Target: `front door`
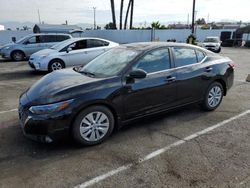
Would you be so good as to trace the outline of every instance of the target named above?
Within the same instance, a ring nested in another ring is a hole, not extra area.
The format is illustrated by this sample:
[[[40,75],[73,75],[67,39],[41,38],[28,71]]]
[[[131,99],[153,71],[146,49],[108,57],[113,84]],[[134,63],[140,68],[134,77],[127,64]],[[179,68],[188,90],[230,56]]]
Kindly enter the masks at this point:
[[[141,69],[147,72],[146,78],[142,79],[135,79],[132,81],[125,81],[124,86],[125,90],[125,94],[123,99],[124,106],[124,110],[126,115],[125,119],[130,119],[135,117],[144,115],[163,110],[169,108],[175,104],[176,94],[175,72],[171,68],[170,54],[168,48],[163,48],[155,50],[149,52],[138,61],[131,69]]]

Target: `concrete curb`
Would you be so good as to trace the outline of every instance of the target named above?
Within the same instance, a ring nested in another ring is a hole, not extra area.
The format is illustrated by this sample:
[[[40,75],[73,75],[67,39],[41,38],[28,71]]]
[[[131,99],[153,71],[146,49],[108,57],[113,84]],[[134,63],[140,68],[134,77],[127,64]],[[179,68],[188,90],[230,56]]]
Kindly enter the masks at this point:
[[[249,73],[246,79],[247,82],[250,82],[250,75]]]

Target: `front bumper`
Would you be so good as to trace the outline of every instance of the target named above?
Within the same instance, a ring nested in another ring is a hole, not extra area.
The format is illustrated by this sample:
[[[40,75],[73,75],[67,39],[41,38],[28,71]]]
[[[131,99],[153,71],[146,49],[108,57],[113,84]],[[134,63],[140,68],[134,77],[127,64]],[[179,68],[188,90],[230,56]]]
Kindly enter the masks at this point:
[[[23,133],[26,137],[36,141],[49,143],[60,139],[65,137],[69,135],[70,125],[72,121],[71,113],[69,111],[67,112],[58,112],[58,114],[54,114],[50,116],[48,115],[35,115],[31,113],[27,107],[23,107],[20,103],[18,110],[19,116],[20,126],[23,132]]]
[[[205,46],[206,49],[214,52],[218,51],[220,48],[221,47],[213,46]]]

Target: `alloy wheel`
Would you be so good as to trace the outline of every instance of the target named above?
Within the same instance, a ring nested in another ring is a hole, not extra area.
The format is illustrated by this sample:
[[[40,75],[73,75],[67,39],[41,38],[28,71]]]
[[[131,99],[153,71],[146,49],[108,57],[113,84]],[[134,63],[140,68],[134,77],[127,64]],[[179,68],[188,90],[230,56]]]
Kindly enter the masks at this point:
[[[222,98],[222,90],[219,86],[215,86],[211,88],[208,94],[208,105],[212,108],[216,107],[220,102]]]

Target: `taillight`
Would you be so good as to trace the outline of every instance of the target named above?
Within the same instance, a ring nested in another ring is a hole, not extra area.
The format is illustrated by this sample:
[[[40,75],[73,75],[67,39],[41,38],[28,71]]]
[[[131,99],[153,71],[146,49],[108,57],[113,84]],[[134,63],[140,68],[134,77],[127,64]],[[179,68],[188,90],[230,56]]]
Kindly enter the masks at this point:
[[[233,69],[235,69],[235,64],[231,62],[232,63],[227,64]]]

